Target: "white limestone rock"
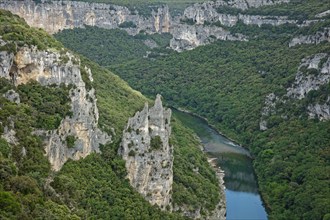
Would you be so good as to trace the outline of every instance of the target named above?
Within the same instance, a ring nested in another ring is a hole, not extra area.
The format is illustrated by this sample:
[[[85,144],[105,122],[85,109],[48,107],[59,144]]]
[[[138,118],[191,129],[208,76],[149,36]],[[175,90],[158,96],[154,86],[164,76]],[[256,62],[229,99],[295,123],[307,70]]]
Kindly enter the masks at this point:
[[[170,119],[171,121],[171,110],[163,107],[160,95],[157,95],[154,107],[149,108],[147,103],[141,112],[137,112],[134,117],[130,118],[123,134],[121,147],[119,153],[126,162],[126,167],[131,185],[153,205],[157,205],[163,210],[170,208],[171,210],[171,198],[173,178],[173,148],[169,143],[169,138],[171,134]],[[156,148],[153,143],[158,138],[158,142]]]

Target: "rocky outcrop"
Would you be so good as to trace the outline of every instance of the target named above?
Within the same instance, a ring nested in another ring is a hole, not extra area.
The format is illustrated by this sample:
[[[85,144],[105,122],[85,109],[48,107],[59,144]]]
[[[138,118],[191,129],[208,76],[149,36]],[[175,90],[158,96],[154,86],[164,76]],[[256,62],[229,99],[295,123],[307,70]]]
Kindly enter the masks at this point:
[[[322,18],[327,16],[330,15],[330,10],[326,10],[328,11],[325,11],[314,16],[317,18]]]
[[[288,23],[293,24],[297,24],[297,20],[290,20],[285,16],[271,16],[249,15],[240,14],[234,15],[230,14],[218,13],[218,8],[223,6],[216,3],[218,2],[206,2],[204,3],[196,4],[185,9],[184,14],[182,19],[190,20],[198,24],[210,24],[219,22],[222,25],[230,27],[236,25],[238,20],[247,25],[258,25],[259,27],[264,24],[268,24],[271,25],[276,26]]]
[[[265,119],[276,112],[276,103],[278,100],[278,99],[274,93],[270,93],[272,94],[267,95],[264,103],[264,107],[262,108],[261,115],[261,119],[259,125],[260,130],[263,131],[267,130],[268,129],[267,124],[267,120]]]
[[[171,209],[171,198],[173,178],[173,147],[169,144],[169,139],[171,132],[170,122],[171,118],[171,110],[163,107],[160,95],[157,95],[155,103],[153,107],[149,108],[147,103],[141,112],[137,112],[134,116],[128,120],[128,123],[123,133],[122,144],[119,153],[126,162],[126,167],[131,185],[140,193],[152,204],[157,204],[162,210]]]
[[[63,119],[58,129],[51,131],[35,131],[36,134],[45,136],[45,148],[46,154],[52,166],[53,170],[58,171],[69,158],[75,160],[85,157],[93,152],[99,152],[99,144],[104,144],[111,139],[97,128],[99,117],[94,89],[87,90],[86,85],[82,78],[80,60],[68,52],[59,53],[52,50],[40,51],[35,46],[29,47],[24,46],[18,49],[16,54],[5,51],[0,52],[0,76],[9,79],[16,85],[24,84],[32,80],[39,82],[42,86],[59,85],[63,84],[67,86],[71,85],[70,95],[72,116]],[[75,140],[74,146],[68,147],[65,140],[71,135]],[[90,71],[86,66],[85,72],[90,74],[90,79],[92,79]]]
[[[16,131],[13,129],[15,128],[14,123],[12,119],[13,118],[8,118],[9,124],[9,126],[5,126],[4,128],[3,135],[2,133],[1,138],[5,139],[7,142],[13,145],[19,144],[18,143],[18,141],[16,137]]]
[[[290,88],[287,89],[287,96],[292,97],[297,99],[301,99],[305,97],[307,93],[313,90],[318,90],[320,86],[329,83],[330,79],[330,59],[329,55],[324,53],[320,53],[310,57],[303,59],[295,78],[295,80],[292,84]]]
[[[287,93],[281,97],[277,97],[274,93],[267,95],[261,112],[261,116],[259,126],[260,130],[267,130],[267,119],[272,115],[277,114],[277,108],[276,108],[278,104],[286,104],[288,100],[294,101],[299,100],[306,98],[309,92],[319,90],[321,86],[327,85],[330,81],[330,55],[325,53],[319,53],[301,60],[301,63],[296,74],[294,82],[287,89]],[[306,110],[308,115],[310,119],[316,118],[320,120],[330,120],[330,97],[328,96],[327,100],[322,103],[310,103],[306,106]],[[286,118],[288,115],[282,115],[281,118]]]
[[[329,120],[330,120],[330,97],[329,95],[327,101],[323,104],[318,103],[316,104],[310,104],[308,107],[308,114],[311,119],[317,118],[322,121]]]
[[[247,41],[247,38],[242,35],[231,35],[230,32],[220,27],[208,27],[201,25],[186,25],[182,24],[180,28],[175,29],[172,31],[173,39],[171,39],[170,44],[171,48],[177,51],[190,50],[195,48],[198,46],[207,44],[215,41],[216,40],[229,40],[233,41],[238,40],[243,41]]]
[[[213,168],[216,172],[216,175],[219,182],[219,186],[220,198],[221,198],[215,209],[210,215],[206,217],[207,220],[211,220],[215,219],[220,220],[225,220],[226,218],[226,203],[225,188],[225,184],[224,180],[225,172],[219,167],[217,165],[213,159],[208,159],[208,161]]]
[[[293,38],[289,44],[289,47],[291,47],[302,44],[318,44],[322,42],[330,42],[330,28],[325,28],[323,29],[325,30],[316,32],[316,34],[312,35],[303,36],[303,35]]]
[[[3,93],[3,97],[4,97],[8,100],[17,104],[21,103],[20,102],[20,97],[18,93],[14,90],[10,89],[12,90],[8,90],[4,95]]]

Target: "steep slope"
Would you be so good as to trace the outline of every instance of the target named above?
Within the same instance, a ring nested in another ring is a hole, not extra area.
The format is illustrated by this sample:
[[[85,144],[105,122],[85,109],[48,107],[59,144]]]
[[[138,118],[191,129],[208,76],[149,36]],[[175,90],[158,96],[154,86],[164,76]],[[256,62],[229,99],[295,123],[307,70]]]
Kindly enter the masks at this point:
[[[170,53],[162,57],[141,58],[136,60],[128,60],[122,64],[110,65],[109,68],[129,82],[134,87],[149,95],[161,94],[173,106],[182,107],[205,117],[222,132],[249,148],[255,157],[254,165],[257,174],[261,192],[268,207],[270,218],[279,219],[328,219],[330,207],[328,186],[330,181],[329,172],[329,101],[329,55],[330,47],[328,35],[329,23],[329,4],[324,1],[312,0],[303,4],[295,1],[287,4],[244,10],[245,15],[262,16],[286,16],[286,19],[294,20],[299,24],[263,25],[248,25],[243,22],[237,22],[235,26],[228,27],[232,34],[239,33],[248,37],[249,41],[241,42],[218,41],[212,44],[181,53]],[[214,15],[218,19],[221,13],[237,17],[243,10],[232,7],[220,7]],[[205,17],[211,19],[215,18],[206,16],[209,10],[199,6]],[[191,13],[193,23],[202,21]],[[307,20],[319,20],[314,23],[304,22]],[[60,34],[62,39],[66,36]]]
[[[183,219],[182,215],[161,211],[159,207],[152,206],[136,191],[125,178],[127,173],[125,163],[117,153],[121,142],[123,129],[129,117],[142,108],[147,99],[138,92],[132,89],[117,76],[85,58],[64,49],[61,44],[41,30],[31,28],[21,19],[6,11],[0,10],[0,117],[0,165],[1,169],[0,196],[1,202],[0,213],[3,218],[8,219],[64,218],[73,219],[88,218],[137,219]],[[173,190],[173,195],[179,197],[182,192],[188,191],[189,184],[204,184],[203,194],[213,199],[207,202],[203,196],[196,197],[193,204],[186,199],[182,199],[180,205],[184,204],[191,210],[200,209],[213,210],[221,199],[219,192],[218,181],[206,158],[198,148],[199,143],[190,131],[181,127],[181,132],[176,132],[173,137],[184,134],[188,137],[176,143],[174,157],[181,156],[179,152],[183,149],[196,155],[200,163],[193,165],[206,172],[192,174],[197,179],[188,184],[179,192]],[[180,162],[172,166],[181,173],[172,175],[184,178],[183,164],[190,164],[189,159],[183,155]]]

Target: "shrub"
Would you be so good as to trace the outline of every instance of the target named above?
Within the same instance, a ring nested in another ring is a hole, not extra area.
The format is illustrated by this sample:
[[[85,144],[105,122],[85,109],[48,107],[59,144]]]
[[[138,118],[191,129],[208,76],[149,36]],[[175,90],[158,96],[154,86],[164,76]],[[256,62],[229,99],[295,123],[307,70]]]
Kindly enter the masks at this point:
[[[132,157],[134,157],[136,153],[135,152],[134,150],[130,150],[129,154],[128,155]]]
[[[70,135],[66,137],[66,143],[68,148],[73,148],[75,144],[76,138],[75,136],[71,135]]]
[[[131,21],[128,22],[126,21],[122,23],[118,26],[121,28],[136,28],[137,27],[135,23]]]
[[[160,137],[160,136],[157,135],[157,136],[151,138],[150,145],[151,149],[157,150],[161,148],[163,145],[162,141]]]

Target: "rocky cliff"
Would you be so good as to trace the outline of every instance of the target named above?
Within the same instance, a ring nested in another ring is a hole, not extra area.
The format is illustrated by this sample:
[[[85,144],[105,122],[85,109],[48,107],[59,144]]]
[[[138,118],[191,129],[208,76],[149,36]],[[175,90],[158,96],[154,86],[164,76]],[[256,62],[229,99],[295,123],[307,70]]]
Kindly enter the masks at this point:
[[[141,112],[137,112],[133,117],[129,119],[123,134],[122,143],[119,153],[126,162],[126,168],[128,172],[128,177],[132,186],[145,197],[145,199],[152,204],[157,204],[162,210],[171,209],[171,198],[173,178],[173,148],[168,141],[171,134],[170,119],[171,121],[171,110],[163,107],[160,94],[157,96],[155,103],[153,107],[149,108],[147,103]]]
[[[249,8],[255,8],[263,6],[272,5],[291,2],[289,1],[291,0],[217,0],[215,2],[217,6],[227,6],[236,8],[240,9],[245,10]]]
[[[8,10],[24,18],[30,26],[46,29],[45,30],[50,33],[55,33],[64,29],[70,29],[87,25],[96,26],[109,29],[120,28],[126,30],[129,34],[136,35],[142,31],[149,34],[158,33],[171,33],[173,37],[170,45],[172,49],[179,51],[188,49],[192,49],[200,45],[204,45],[217,40],[247,40],[247,38],[241,35],[233,35],[228,31],[215,25],[209,25],[218,22],[224,26],[234,26],[239,20],[245,24],[262,26],[262,24],[279,25],[287,23],[297,24],[296,20],[289,20],[284,16],[268,16],[248,15],[242,14],[234,15],[223,13],[218,13],[218,9],[222,7],[230,7],[245,10],[252,7],[257,7],[289,2],[286,0],[274,0],[270,1],[266,0],[237,0],[225,1],[221,0],[195,4],[185,9],[183,15],[171,16],[168,6],[161,6],[153,10],[150,17],[140,16],[138,11],[131,11],[127,7],[108,4],[79,2],[80,1],[43,1],[37,5],[33,0],[21,1],[10,1],[0,0],[0,8]],[[311,22],[308,21],[300,25],[307,25]]]
[[[237,15],[219,12],[223,6],[233,7],[232,5],[218,2],[206,2],[202,3],[196,4],[185,9],[182,19],[189,19],[197,24],[203,24],[220,22],[221,25],[228,26],[234,26],[239,21],[247,25],[256,25],[260,26],[263,24],[267,24],[271,25],[276,26],[288,23],[295,24],[298,22],[294,20],[290,20],[285,16],[267,16],[253,15],[237,14]],[[237,8],[243,9],[247,9],[248,5],[242,6],[237,5]],[[262,6],[260,5],[255,7]]]
[[[171,20],[168,7],[160,7],[156,10],[152,12],[152,16],[147,18],[138,14],[137,12],[132,12],[126,7],[108,4],[94,3],[71,1],[44,1],[38,4],[31,0],[23,1],[6,1],[2,0],[0,3],[0,7],[20,16],[24,18],[29,25],[34,27],[41,28],[52,34],[65,29],[71,29],[77,27],[84,27],[84,25],[96,26],[108,29],[120,28],[124,26],[128,33],[135,35],[142,30],[148,33],[158,33],[169,32],[169,29]],[[126,22],[131,22],[128,26]]]
[[[184,50],[190,50],[202,45],[208,44],[217,40],[229,40],[234,41],[236,40],[245,41],[249,40],[243,35],[233,35],[228,31],[221,27],[211,27],[200,25],[192,25],[182,24],[179,28],[173,29],[172,32],[173,37],[170,42],[170,47],[175,50],[180,52]]]
[[[323,29],[325,30],[316,32],[314,35],[309,35],[305,36],[303,35],[293,38],[289,44],[289,47],[291,47],[302,44],[318,44],[322,42],[330,42],[330,26],[329,28],[325,28]]]
[[[319,90],[330,82],[330,55],[326,53],[319,53],[301,60],[301,63],[296,74],[295,79],[287,89],[287,93],[281,97],[277,97],[274,93],[267,95],[265,101],[264,106],[261,112],[260,130],[267,130],[267,119],[268,117],[277,113],[277,106],[282,104],[286,104],[290,99],[294,102],[308,98],[308,93]],[[305,106],[304,108],[310,119],[315,118],[322,120],[330,120],[330,98],[328,95],[325,100],[321,100],[315,99],[314,95],[309,96],[310,100],[308,106]],[[288,115],[281,115],[282,118],[286,118]]]
[[[68,116],[62,120],[60,125],[57,130],[45,131],[41,130],[35,131],[35,134],[44,136],[45,143],[45,151],[54,171],[58,171],[68,159],[78,160],[85,157],[93,152],[99,152],[99,144],[104,144],[111,139],[109,136],[98,129],[98,109],[96,103],[95,92],[93,88],[88,89],[82,77],[82,70],[88,75],[89,80],[93,80],[91,71],[86,67],[80,67],[80,59],[68,52],[59,52],[52,50],[39,51],[35,46],[18,47],[16,53],[8,51],[0,51],[0,76],[12,81],[15,86],[27,83],[32,80],[39,82],[42,86],[61,85],[72,86],[70,93],[72,116]],[[14,126],[6,129],[4,136],[7,140],[10,133],[14,133]],[[67,146],[66,140],[70,135],[75,140],[73,146]],[[15,96],[15,92],[10,92],[11,96],[8,93],[8,98]],[[7,42],[0,39],[0,44],[4,46]]]

